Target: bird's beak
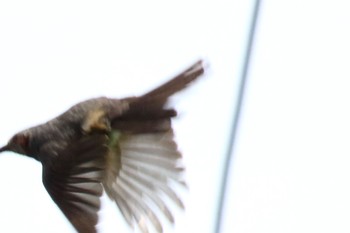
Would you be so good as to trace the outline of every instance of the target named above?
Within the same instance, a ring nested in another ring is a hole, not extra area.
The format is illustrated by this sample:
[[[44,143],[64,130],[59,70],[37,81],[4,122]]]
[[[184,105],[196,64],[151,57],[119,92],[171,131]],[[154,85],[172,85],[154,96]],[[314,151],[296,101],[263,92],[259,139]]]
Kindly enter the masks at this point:
[[[0,148],[0,153],[6,151],[10,150],[9,149],[8,145],[6,145]]]

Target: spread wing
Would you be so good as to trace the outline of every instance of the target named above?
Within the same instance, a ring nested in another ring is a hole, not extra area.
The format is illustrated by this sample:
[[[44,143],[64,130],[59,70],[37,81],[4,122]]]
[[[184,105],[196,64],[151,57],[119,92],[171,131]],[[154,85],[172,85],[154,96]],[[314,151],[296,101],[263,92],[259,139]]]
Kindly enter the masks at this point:
[[[98,212],[100,208],[100,200],[103,190],[101,183],[104,173],[106,157],[108,149],[106,145],[107,137],[101,134],[87,136],[71,144],[58,155],[56,159],[49,164],[43,164],[43,183],[51,197],[78,232],[85,233],[96,233],[95,225],[98,223]]]
[[[142,232],[148,232],[148,223],[152,224],[158,232],[162,232],[162,225],[156,214],[160,211],[170,222],[174,222],[174,218],[164,200],[164,196],[176,203],[180,208],[184,208],[183,203],[174,190],[172,184],[186,185],[181,176],[185,168],[181,164],[181,155],[174,140],[174,136],[171,124],[171,118],[176,115],[175,109],[167,109],[165,106],[170,96],[186,87],[193,81],[203,74],[204,70],[201,60],[166,83],[142,96],[124,99],[129,105],[129,110],[112,121],[112,127],[113,131],[110,143],[110,150],[107,157],[107,164],[105,180],[103,182],[104,189],[110,198],[115,201],[127,222],[132,226],[136,223]]]
[[[134,134],[115,133],[114,137],[115,143],[109,153],[106,178],[103,184],[107,194],[111,199],[115,201],[129,225],[133,227],[135,221],[142,232],[148,232],[148,221],[152,224],[158,232],[162,232],[162,225],[158,218],[155,209],[158,209],[173,224],[174,218],[162,197],[164,195],[169,198],[181,208],[185,208],[181,200],[173,189],[170,183],[177,183],[184,186],[186,185],[182,178],[182,173],[184,169],[181,163],[181,156],[173,139],[173,133],[171,129],[165,132]]]

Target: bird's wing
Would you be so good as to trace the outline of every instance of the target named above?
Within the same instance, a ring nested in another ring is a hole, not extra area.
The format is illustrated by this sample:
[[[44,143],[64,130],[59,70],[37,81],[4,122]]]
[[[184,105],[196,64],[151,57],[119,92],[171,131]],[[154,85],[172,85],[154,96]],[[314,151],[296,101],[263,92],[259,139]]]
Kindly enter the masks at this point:
[[[143,233],[148,232],[148,221],[152,224],[158,232],[162,232],[162,226],[156,213],[160,211],[171,222],[175,221],[171,213],[163,198],[171,199],[175,203],[181,208],[185,208],[181,200],[173,189],[173,184],[186,185],[182,178],[184,168],[181,163],[181,155],[174,140],[174,136],[171,124],[171,118],[176,115],[175,109],[166,109],[165,106],[170,96],[185,88],[205,72],[202,61],[198,61],[175,77],[169,81],[142,96],[123,99],[129,104],[129,109],[120,116],[112,120],[111,126],[114,131],[111,138],[110,145],[110,151],[107,158],[107,166],[105,179],[103,185],[109,197],[116,202],[127,222],[133,227],[135,221]]]
[[[53,200],[76,229],[79,233],[96,233],[95,227],[98,221],[98,211],[100,208],[100,197],[104,189],[101,184],[104,174],[105,165],[108,148],[106,144],[107,140],[107,136],[100,134],[86,136],[76,142],[72,143],[59,153],[56,160],[51,160],[50,164],[43,164],[43,183],[48,192]]]
[[[107,159],[106,179],[103,183],[106,192],[111,199],[115,201],[129,225],[133,227],[135,221],[143,233],[148,232],[148,221],[152,224],[158,232],[162,232],[162,227],[155,210],[161,211],[168,220],[173,224],[174,218],[162,197],[166,196],[174,202],[181,208],[184,208],[183,203],[174,190],[172,184],[178,184],[186,186],[182,176],[184,168],[181,162],[181,155],[177,148],[172,130],[170,129],[165,132],[134,134],[126,134],[115,132],[110,145],[111,149]]]

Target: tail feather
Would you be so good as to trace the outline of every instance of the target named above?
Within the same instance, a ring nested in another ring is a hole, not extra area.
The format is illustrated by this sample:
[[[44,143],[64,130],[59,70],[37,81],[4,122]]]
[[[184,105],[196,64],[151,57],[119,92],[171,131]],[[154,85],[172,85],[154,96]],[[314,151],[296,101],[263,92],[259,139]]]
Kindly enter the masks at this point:
[[[145,120],[168,119],[177,115],[175,109],[165,109],[164,106],[170,96],[184,89],[195,80],[201,76],[204,72],[203,61],[199,60],[187,69],[176,76],[164,84],[156,88],[141,96],[137,97],[133,97],[124,99],[124,101],[127,101],[129,105],[129,110],[118,119],[119,121],[124,120],[130,121],[135,119],[140,120]]]
[[[166,98],[187,87],[191,82],[195,80],[199,77],[204,73],[203,61],[199,60],[187,69],[164,84],[149,92],[140,97],[146,99],[162,98]]]

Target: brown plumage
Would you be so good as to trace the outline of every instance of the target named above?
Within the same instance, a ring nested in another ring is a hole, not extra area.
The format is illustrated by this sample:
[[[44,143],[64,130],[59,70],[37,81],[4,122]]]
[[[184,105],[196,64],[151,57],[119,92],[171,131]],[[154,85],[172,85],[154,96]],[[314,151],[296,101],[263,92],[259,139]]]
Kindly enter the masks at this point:
[[[121,99],[113,99],[102,97],[85,101],[77,104],[58,117],[38,126],[17,133],[0,151],[12,151],[32,157],[43,164],[43,183],[49,194],[78,232],[83,233],[95,233],[101,196],[104,190],[117,205],[128,224],[132,226],[136,223],[142,232],[148,232],[148,223],[152,224],[158,232],[162,232],[162,225],[153,208],[156,206],[170,222],[174,222],[174,218],[169,209],[161,197],[163,193],[182,209],[184,206],[181,200],[169,185],[170,180],[181,185],[186,185],[181,176],[184,169],[181,163],[181,155],[174,140],[174,136],[171,124],[171,118],[176,116],[176,111],[165,107],[169,97],[187,86],[204,73],[202,61],[198,61],[186,70],[163,85],[141,96]]]

